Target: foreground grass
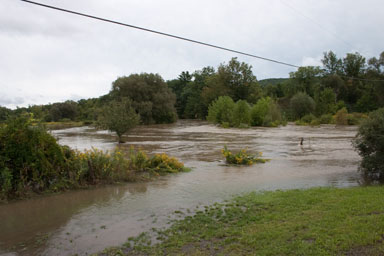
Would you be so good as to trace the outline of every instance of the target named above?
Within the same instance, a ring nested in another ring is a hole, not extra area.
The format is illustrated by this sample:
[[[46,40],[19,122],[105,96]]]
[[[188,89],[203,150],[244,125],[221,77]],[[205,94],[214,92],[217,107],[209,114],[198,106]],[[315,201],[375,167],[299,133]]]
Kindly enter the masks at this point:
[[[135,243],[127,243],[124,247],[107,249],[100,255],[384,255],[384,187],[373,186],[342,189],[332,188],[318,188],[306,190],[297,190],[260,193],[253,193],[238,197],[231,201],[224,204],[216,204],[196,213],[193,217],[187,216],[184,220],[175,222],[170,229],[157,232],[158,237],[162,242],[152,246],[148,245],[151,241],[143,235],[134,239]]]

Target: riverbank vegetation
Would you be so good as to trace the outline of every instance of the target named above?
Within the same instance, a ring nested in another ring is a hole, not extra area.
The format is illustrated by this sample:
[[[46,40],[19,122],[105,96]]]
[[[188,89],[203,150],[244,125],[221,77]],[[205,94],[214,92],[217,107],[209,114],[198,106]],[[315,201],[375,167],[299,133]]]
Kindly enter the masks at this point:
[[[117,149],[112,152],[105,152],[95,149],[82,152],[59,145],[54,137],[48,133],[42,125],[33,125],[29,116],[22,116],[18,118],[10,119],[0,129],[0,201],[26,197],[35,193],[54,192],[78,188],[83,188],[94,185],[112,183],[122,181],[148,180],[152,177],[169,173],[188,171],[180,161],[165,154],[148,157],[143,151],[131,149],[127,154]]]
[[[296,190],[254,193],[241,196],[222,204],[215,204],[197,212],[192,216],[186,216],[183,220],[175,221],[171,227],[165,230],[156,230],[154,236],[161,242],[151,246],[151,236],[143,234],[138,237],[129,239],[123,247],[106,249],[101,255],[382,255],[384,251],[384,202],[382,198],[384,187],[373,187],[335,188],[316,188],[305,190]]]
[[[360,169],[366,178],[373,181],[378,180],[382,182],[384,181],[384,108],[380,108],[369,115],[369,118],[364,121],[360,126],[357,134],[353,142],[354,146],[362,158]]]
[[[140,115],[136,113],[131,105],[131,101],[127,98],[123,98],[118,101],[114,101],[105,106],[102,110],[100,118],[98,123],[101,128],[104,128],[116,133],[117,134],[119,143],[124,143],[123,139],[123,135],[131,129],[138,125],[140,120]]]
[[[339,58],[333,51],[323,53],[322,66],[304,66],[289,74],[289,78],[257,80],[250,65],[233,58],[227,63],[222,63],[216,68],[208,66],[194,72],[184,71],[177,78],[166,81],[158,74],[142,73],[119,77],[113,82],[109,93],[98,98],[69,101],[44,105],[37,105],[11,110],[0,106],[0,122],[4,121],[10,116],[18,116],[24,113],[31,113],[36,120],[47,122],[75,121],[87,124],[95,123],[102,118],[103,108],[116,101],[118,102],[125,98],[130,100],[132,108],[140,115],[140,124],[173,123],[177,118],[198,119],[207,119],[224,127],[275,126],[283,124],[287,121],[295,121],[301,125],[315,125],[327,123],[343,125],[360,123],[367,115],[355,113],[368,113],[384,106],[384,87],[382,86],[384,78],[384,51],[380,56],[367,59],[358,53],[349,53],[343,58]],[[224,116],[218,112],[221,97],[229,97],[235,104],[228,103],[231,108]],[[340,118],[346,115],[346,119]]]

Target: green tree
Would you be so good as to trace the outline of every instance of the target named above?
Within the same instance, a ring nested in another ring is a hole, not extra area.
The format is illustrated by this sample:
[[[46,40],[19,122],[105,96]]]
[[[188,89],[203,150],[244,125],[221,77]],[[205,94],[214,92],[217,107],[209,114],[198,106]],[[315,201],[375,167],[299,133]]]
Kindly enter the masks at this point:
[[[177,111],[178,117],[180,118],[184,117],[184,112],[186,107],[187,101],[187,95],[189,94],[184,93],[186,88],[188,85],[192,80],[193,77],[188,71],[184,72],[184,71],[179,75],[178,79],[167,81],[168,86],[173,92],[176,96],[176,102],[175,107]]]
[[[291,98],[290,104],[292,113],[294,117],[295,118],[299,119],[308,114],[310,114],[314,112],[315,108],[315,103],[312,97],[311,97],[305,93],[301,92],[299,92]]]
[[[243,100],[240,100],[236,102],[235,107],[233,113],[233,125],[236,127],[243,125],[249,126],[251,123],[251,109],[247,101]]]
[[[294,93],[301,92],[299,91],[304,92],[312,97],[313,95],[314,97],[315,88],[319,86],[320,82],[321,69],[318,67],[310,66],[306,66],[308,67],[299,67],[297,71],[295,72],[291,72],[290,74],[291,82],[290,86],[294,86],[295,88]]]
[[[235,108],[235,104],[233,100],[228,96],[222,96],[217,99],[217,100],[213,101],[209,107],[208,112],[207,120],[214,123],[221,124],[226,123],[230,126],[233,122],[233,112]]]
[[[277,104],[269,97],[264,97],[266,98],[262,98],[252,107],[251,112],[251,122],[252,126],[274,126],[280,124],[282,120],[281,113],[279,108]]]
[[[10,116],[12,112],[12,110],[5,107],[1,107],[0,105],[0,122],[3,122],[8,119],[9,115]]]
[[[362,158],[361,166],[361,170],[365,176],[375,180],[384,180],[384,107],[373,112],[369,116],[369,118],[360,125],[358,132],[353,142],[354,146]]]
[[[56,103],[52,104],[52,105],[49,112],[50,118],[52,120],[47,120],[50,121],[59,121],[63,119],[66,119],[75,120],[77,116],[77,103],[73,101],[65,101],[67,102]]]
[[[208,107],[210,103],[206,103],[203,98],[202,95],[203,88],[207,86],[207,80],[215,74],[215,68],[207,66],[200,70],[193,72],[193,81],[188,84],[183,91],[182,96],[187,99],[183,117],[186,118],[192,118],[205,119],[208,113]]]
[[[333,90],[329,88],[325,88],[324,90],[319,91],[315,94],[316,112],[316,113],[319,117],[320,115],[329,113],[334,114],[336,111],[336,95]]]
[[[119,143],[124,143],[122,136],[131,129],[138,125],[141,117],[137,114],[131,105],[131,101],[125,97],[119,101],[113,101],[104,107],[101,114],[99,122],[102,127],[107,129],[117,134]]]
[[[347,91],[347,87],[345,81],[338,75],[328,75],[324,77],[323,78],[321,83],[323,87],[327,88],[331,88],[335,93],[338,100],[345,100],[345,98]]]
[[[129,98],[131,101],[132,107],[140,114],[141,120],[144,124],[161,123],[171,123],[177,120],[177,114],[174,105],[175,105],[176,97],[168,87],[160,75],[154,74],[143,73],[141,74],[133,74],[127,77],[121,77],[114,81],[112,85],[112,89],[110,93],[111,99],[118,100],[122,98]]]
[[[374,97],[373,91],[372,89],[366,88],[361,96],[356,103],[355,109],[359,112],[366,113],[374,110],[378,108],[378,103],[375,96]]]
[[[326,75],[336,75],[341,74],[343,66],[342,60],[338,58],[337,58],[336,54],[331,51],[327,52],[324,52],[324,56],[322,60],[324,71]]]
[[[215,74],[207,80],[207,84],[203,91],[202,95],[206,103],[208,104],[220,96],[229,96],[235,101],[242,100],[246,100],[250,102],[256,102],[258,98],[260,98],[261,91],[260,87],[257,82],[257,80],[252,71],[252,66],[249,65],[243,62],[239,62],[237,58],[233,58],[226,64],[224,63],[219,66],[216,74]]]
[[[365,58],[358,53],[357,52],[355,53],[348,53],[346,56],[343,60],[343,70],[344,74],[348,77],[357,78],[361,76],[364,73],[365,69]]]

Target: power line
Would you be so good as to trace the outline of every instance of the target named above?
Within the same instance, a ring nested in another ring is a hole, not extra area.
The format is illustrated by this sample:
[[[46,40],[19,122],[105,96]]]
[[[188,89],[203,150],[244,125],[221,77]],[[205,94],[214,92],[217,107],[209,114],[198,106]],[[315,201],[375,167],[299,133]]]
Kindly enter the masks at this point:
[[[292,64],[287,63],[251,54],[236,50],[231,49],[224,47],[211,44],[191,39],[179,36],[150,29],[129,24],[116,21],[95,16],[83,13],[73,11],[66,9],[56,7],[27,0],[21,0],[21,1],[40,6],[68,13],[102,21],[132,28],[144,31],[161,35],[185,41],[210,47],[243,55],[275,63],[292,67],[299,68],[299,66]]]
[[[112,20],[91,15],[57,7],[35,2],[28,0],[21,0],[21,1],[35,5],[55,10],[76,15],[85,17],[114,24],[132,28],[148,32],[181,40],[210,47],[214,48],[247,56],[275,63],[292,67],[298,68],[302,67],[296,65],[283,62],[251,54],[235,50],[228,48],[207,43],[187,38],[175,35],[154,30],[125,23],[120,22]],[[375,82],[383,82],[384,80],[374,80],[366,79],[351,77],[344,77],[354,80],[368,81]],[[305,17],[309,19],[309,17]]]
[[[342,38],[336,33],[328,29],[324,26],[318,22],[316,20],[301,12],[297,9],[292,6],[285,1],[284,0],[280,0],[280,2],[284,4],[285,6],[289,8],[294,12],[299,15],[305,18],[313,23],[319,27],[319,28],[328,33],[341,42],[347,45],[353,49],[355,48],[354,46]],[[362,53],[364,53],[363,51]]]

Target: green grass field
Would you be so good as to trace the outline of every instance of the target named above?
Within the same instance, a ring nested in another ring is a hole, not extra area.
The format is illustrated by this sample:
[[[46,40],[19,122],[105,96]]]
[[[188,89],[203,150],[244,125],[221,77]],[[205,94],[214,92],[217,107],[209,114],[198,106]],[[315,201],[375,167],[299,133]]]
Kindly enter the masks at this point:
[[[149,238],[144,235],[133,239],[121,248],[108,248],[100,255],[384,255],[384,187],[378,186],[358,187],[342,189],[332,188],[317,188],[305,190],[295,190],[258,193],[253,193],[238,197],[223,204],[216,204],[206,208],[192,216],[176,222],[169,229],[157,232],[157,236],[162,242],[149,246]]]

